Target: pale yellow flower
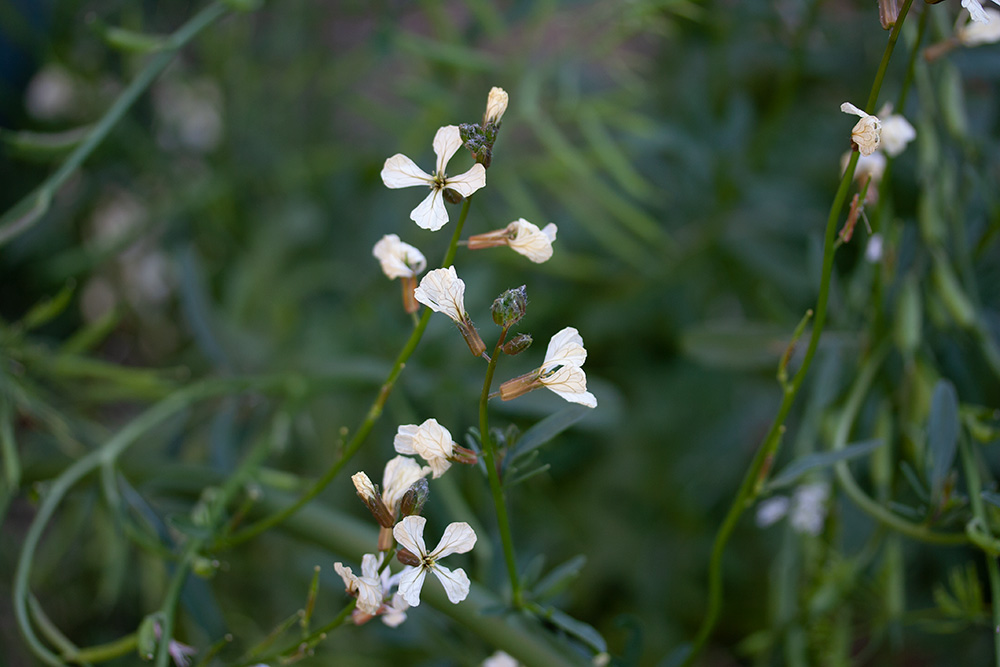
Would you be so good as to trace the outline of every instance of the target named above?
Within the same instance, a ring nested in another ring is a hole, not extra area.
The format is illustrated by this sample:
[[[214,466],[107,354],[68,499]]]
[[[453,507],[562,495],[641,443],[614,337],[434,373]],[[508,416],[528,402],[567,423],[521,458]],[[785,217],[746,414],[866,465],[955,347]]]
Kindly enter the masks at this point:
[[[488,123],[499,123],[508,105],[508,94],[501,88],[497,87],[493,87],[488,96],[487,108],[484,117],[484,125]]]
[[[852,130],[852,140],[862,156],[869,155],[879,148],[881,137],[881,120],[876,116],[868,114],[852,104],[845,101],[841,106],[841,112],[860,116],[860,120],[856,124]]]

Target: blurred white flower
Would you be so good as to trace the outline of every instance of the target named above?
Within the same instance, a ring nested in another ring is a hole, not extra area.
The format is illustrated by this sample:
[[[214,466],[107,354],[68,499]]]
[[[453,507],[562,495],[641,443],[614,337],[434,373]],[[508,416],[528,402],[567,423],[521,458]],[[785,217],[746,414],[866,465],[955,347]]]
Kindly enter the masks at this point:
[[[868,114],[852,104],[845,101],[841,106],[841,112],[860,116],[860,119],[852,129],[852,140],[862,156],[868,156],[880,146],[881,122],[877,116]]]
[[[199,153],[206,153],[217,147],[222,140],[223,124],[222,110],[223,102],[222,90],[212,79],[204,78],[188,81],[167,78],[158,83],[153,92],[154,107],[161,127],[157,137],[161,146],[168,149],[179,147]]]
[[[542,366],[532,372],[504,382],[499,389],[501,400],[510,400],[541,386],[545,386],[566,400],[593,408],[598,404],[594,395],[586,390],[586,375],[582,369],[587,353],[581,337],[575,328],[568,327],[555,334],[550,341]]]
[[[976,20],[974,16],[965,21],[960,17],[955,30],[955,37],[963,46],[970,47],[1000,42],[1000,11],[992,8],[986,8],[981,10],[986,19],[985,21]]]
[[[424,421],[420,426],[412,425],[399,425],[394,441],[394,447],[398,454],[418,455],[425,459],[432,470],[434,479],[440,477],[451,465],[449,459],[452,455],[454,445],[450,432],[438,423],[434,418]]]
[[[541,263],[550,259],[553,253],[552,244],[556,238],[557,228],[555,224],[549,223],[543,230],[521,217],[503,229],[472,236],[468,239],[468,247],[472,250],[505,245],[536,263]]]
[[[393,528],[393,534],[397,542],[419,560],[419,564],[408,568],[402,572],[398,590],[400,594],[408,604],[415,607],[419,605],[422,586],[427,572],[432,571],[443,586],[450,602],[457,604],[466,598],[470,589],[470,581],[463,569],[457,569],[453,572],[440,565],[437,561],[453,553],[466,553],[474,547],[477,537],[472,528],[466,522],[456,522],[448,525],[440,541],[433,551],[427,551],[423,537],[426,519],[419,516],[407,516]]]
[[[421,169],[408,156],[397,154],[387,159],[381,172],[382,180],[387,187],[394,189],[416,186],[430,187],[431,192],[411,213],[410,218],[420,227],[435,232],[450,220],[443,199],[445,189],[453,191],[466,198],[486,185],[486,171],[483,165],[477,163],[465,173],[449,178],[445,172],[447,164],[463,143],[458,126],[446,126],[438,129],[433,142],[434,151],[437,157],[436,171],[432,176]]]
[[[502,117],[507,108],[509,98],[507,93],[501,88],[497,87],[493,87],[488,96],[487,108],[484,117],[484,125],[490,123],[499,123]]]
[[[481,667],[519,667],[520,663],[507,653],[501,650],[497,650],[494,654],[484,660]]]
[[[397,234],[389,234],[382,237],[375,245],[373,249],[373,256],[377,258],[385,275],[390,279],[414,277],[423,271],[426,267],[426,258],[416,247],[401,241]]]
[[[961,6],[969,11],[972,21],[983,23],[991,23],[991,17],[983,7],[979,0],[962,0]],[[1000,5],[1000,0],[993,0],[994,3]]]
[[[759,528],[764,528],[774,524],[786,515],[791,501],[786,496],[773,496],[761,502],[758,506],[756,516],[756,522]]]
[[[69,71],[58,65],[52,64],[44,67],[34,75],[27,87],[25,95],[25,108],[31,116],[41,120],[54,120],[70,115],[78,101],[77,84]]]
[[[393,458],[385,466],[383,477],[383,483],[382,500],[391,514],[395,515],[398,503],[413,483],[431,473],[432,469],[428,466],[422,467],[413,459],[401,455]]]
[[[380,578],[378,570],[382,559],[382,555],[364,554],[362,562],[362,576],[354,575],[350,567],[344,567],[340,562],[334,563],[334,570],[343,580],[348,593],[358,598],[357,608],[368,615],[376,615],[382,603],[383,597]]]
[[[829,485],[824,482],[815,482],[799,486],[796,490],[792,500],[789,518],[792,528],[798,532],[817,535],[822,531],[827,512],[826,504],[830,491]]]
[[[150,249],[150,243],[140,243],[133,246],[122,255],[121,260],[123,286],[126,298],[135,308],[142,308],[152,304],[163,304],[173,292],[174,282],[174,266],[162,251]]]
[[[871,263],[875,263],[880,262],[883,256],[884,240],[881,234],[877,233],[871,235],[868,241],[865,252],[865,259]]]
[[[903,151],[909,142],[916,138],[916,132],[913,126],[900,114],[892,114],[893,108],[891,103],[886,103],[877,114],[881,121],[881,149],[890,157],[895,157]]]
[[[466,318],[464,300],[465,283],[459,278],[453,266],[436,269],[429,272],[424,276],[414,293],[416,300],[437,312],[444,314],[457,323],[464,322]]]

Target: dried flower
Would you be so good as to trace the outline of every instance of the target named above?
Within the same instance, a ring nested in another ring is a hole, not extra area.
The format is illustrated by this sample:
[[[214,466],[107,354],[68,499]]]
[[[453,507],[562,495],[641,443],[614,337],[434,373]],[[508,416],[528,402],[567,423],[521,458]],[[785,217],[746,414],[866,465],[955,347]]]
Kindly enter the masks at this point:
[[[857,115],[861,117],[852,130],[852,143],[863,156],[871,155],[879,146],[881,131],[881,120],[876,116],[868,114],[850,103],[846,102],[841,105],[841,112]]]
[[[425,459],[433,472],[433,477],[437,478],[444,474],[451,465],[449,459],[452,455],[454,445],[450,432],[438,423],[434,418],[424,421],[420,426],[412,425],[399,425],[393,444],[396,451],[401,454],[418,455]]]
[[[450,220],[443,199],[446,190],[452,191],[461,197],[467,197],[486,185],[486,169],[480,164],[475,164],[465,173],[449,178],[445,172],[447,164],[463,143],[457,126],[446,126],[438,129],[433,142],[434,151],[437,157],[436,171],[432,176],[421,169],[408,156],[397,154],[387,159],[381,172],[382,180],[387,187],[394,189],[416,186],[425,186],[431,189],[430,193],[411,213],[410,217],[418,226],[435,232]]]
[[[433,572],[440,581],[450,601],[456,604],[466,598],[469,592],[471,583],[463,569],[457,569],[453,572],[437,563],[437,561],[453,553],[466,553],[474,547],[477,537],[472,528],[466,522],[456,522],[448,525],[440,541],[432,552],[427,551],[423,537],[426,519],[418,516],[408,516],[395,526],[393,533],[398,543],[419,561],[418,565],[404,570],[400,579],[398,593],[413,607],[420,605],[420,594],[427,571]]]

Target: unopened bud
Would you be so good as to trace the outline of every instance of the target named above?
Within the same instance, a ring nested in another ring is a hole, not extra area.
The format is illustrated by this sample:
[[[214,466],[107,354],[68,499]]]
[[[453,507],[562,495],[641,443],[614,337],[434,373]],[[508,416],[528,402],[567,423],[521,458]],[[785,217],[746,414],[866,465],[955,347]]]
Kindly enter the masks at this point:
[[[155,655],[159,633],[158,625],[159,621],[160,613],[147,615],[140,624],[137,634],[137,641],[136,648],[139,655],[143,660],[152,660]]]
[[[516,355],[530,347],[533,341],[532,336],[528,334],[521,334],[519,333],[505,343],[502,347],[503,352],[508,355],[512,356]]]
[[[458,204],[462,202],[464,198],[459,192],[450,188],[445,188],[442,193],[442,195],[447,202],[454,204]]]
[[[394,520],[391,514],[382,501],[377,489],[364,472],[358,472],[351,478],[356,488],[357,493],[359,497],[365,504],[380,526],[391,528],[394,524]]]
[[[429,496],[429,485],[426,478],[420,478],[410,486],[403,496],[400,503],[400,518],[412,515],[419,515]]]
[[[415,566],[420,566],[421,562],[420,558],[404,548],[402,548],[396,553],[397,560],[404,565]]]
[[[482,356],[486,349],[485,345],[471,320],[467,318],[456,323],[466,342],[470,350],[474,356]]]
[[[454,462],[469,465],[473,465],[477,463],[478,457],[475,451],[455,444],[453,444],[452,456],[448,459]]]
[[[487,106],[483,121],[484,126],[491,123],[495,124],[499,124],[508,106],[509,96],[502,88],[497,87],[493,87],[489,93],[488,97]]]
[[[522,319],[526,311],[527,301],[526,288],[523,284],[519,288],[507,290],[496,299],[492,306],[492,316],[495,323],[507,329]]]

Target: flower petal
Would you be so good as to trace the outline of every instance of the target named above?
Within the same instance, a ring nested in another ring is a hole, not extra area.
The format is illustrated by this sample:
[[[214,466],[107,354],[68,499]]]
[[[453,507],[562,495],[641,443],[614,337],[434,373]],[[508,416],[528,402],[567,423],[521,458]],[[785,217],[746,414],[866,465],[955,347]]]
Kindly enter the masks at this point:
[[[419,227],[432,231],[437,231],[449,221],[449,217],[445,205],[440,189],[434,188],[419,205],[411,211],[410,217]]]
[[[586,391],[586,377],[584,372],[581,368],[573,366],[563,366],[550,375],[541,377],[540,381],[552,391],[566,400],[593,408],[597,405],[596,397]]]
[[[439,128],[435,135],[433,142],[434,151],[437,157],[436,169],[437,167],[436,175],[443,176],[446,172],[447,164],[454,155],[463,144],[458,126],[450,125]]]
[[[423,537],[423,533],[426,523],[426,518],[419,516],[407,516],[394,526],[393,531],[393,535],[398,543],[419,558],[425,558],[427,551]],[[402,589],[402,581],[400,586]]]
[[[397,432],[393,442],[395,451],[400,454],[414,455],[418,452],[414,449],[413,441],[418,429],[418,425],[399,425]]]
[[[447,526],[437,546],[429,556],[433,559],[439,559],[454,553],[465,553],[471,550],[476,543],[477,537],[474,531],[467,522],[453,522]]]
[[[459,568],[453,572],[447,568],[437,564],[435,564],[431,569],[443,586],[450,602],[456,604],[464,600],[468,595],[471,583],[463,569]]]
[[[415,607],[420,605],[420,595],[426,574],[424,567],[410,567],[403,571],[399,582],[398,593],[409,605]]]
[[[412,277],[423,271],[426,266],[426,259],[420,251],[412,245],[402,242],[396,234],[387,234],[378,241],[373,248],[373,256],[377,258],[385,275],[391,279],[406,277]]]
[[[507,229],[511,235],[508,244],[512,249],[536,263],[541,263],[550,259],[553,253],[552,242],[555,237],[556,226],[550,223],[544,231],[522,218],[509,224]]]
[[[486,171],[482,164],[477,163],[471,167],[468,171],[460,175],[448,178],[445,182],[445,187],[454,190],[464,197],[468,197],[478,190],[486,185]]]
[[[403,456],[396,456],[386,464],[383,477],[382,501],[391,513],[395,512],[397,504],[413,483],[431,472],[430,467],[422,467],[413,459]]]
[[[431,186],[433,182],[433,177],[422,170],[408,157],[402,154],[396,154],[387,159],[384,164],[381,175],[384,184],[391,189],[395,189],[416,186]]]
[[[464,300],[465,283],[457,277],[454,267],[450,267],[432,270],[426,274],[414,292],[415,299],[435,311],[446,315],[454,321],[461,321],[465,315]]]
[[[343,580],[347,592],[353,592],[358,589],[357,583],[358,577],[354,575],[351,568],[343,566],[339,561],[334,564],[334,570]]]
[[[857,115],[863,118],[869,115],[854,105],[848,102],[845,102],[841,104],[840,110],[845,113]]]
[[[582,366],[586,359],[587,353],[584,347],[582,338],[576,329],[572,327],[566,327],[552,337],[548,346],[542,368],[545,369],[560,365]]]

